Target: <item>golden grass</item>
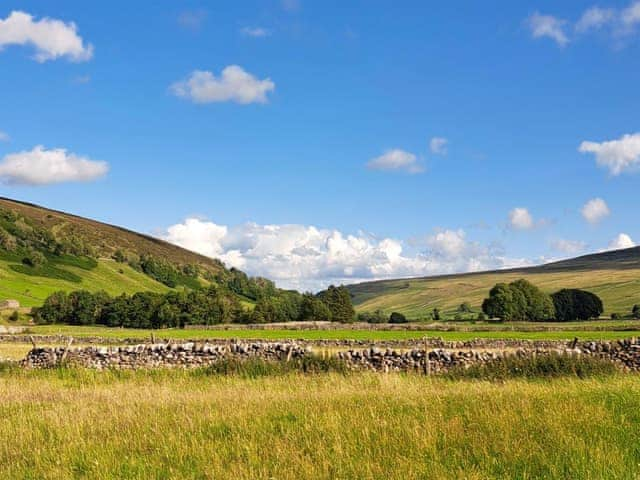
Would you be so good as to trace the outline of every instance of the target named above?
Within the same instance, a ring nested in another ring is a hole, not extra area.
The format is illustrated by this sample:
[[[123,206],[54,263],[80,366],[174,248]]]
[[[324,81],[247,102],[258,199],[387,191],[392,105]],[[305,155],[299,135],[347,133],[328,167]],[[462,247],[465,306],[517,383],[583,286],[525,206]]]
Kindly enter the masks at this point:
[[[501,384],[481,382],[455,382],[402,375],[334,375],[266,377],[252,380],[233,377],[209,377],[182,371],[102,373],[84,370],[11,371],[0,374],[0,478],[249,478],[360,478],[470,478],[636,478],[640,457],[640,384],[637,376],[617,376],[604,380],[536,382],[512,381]]]

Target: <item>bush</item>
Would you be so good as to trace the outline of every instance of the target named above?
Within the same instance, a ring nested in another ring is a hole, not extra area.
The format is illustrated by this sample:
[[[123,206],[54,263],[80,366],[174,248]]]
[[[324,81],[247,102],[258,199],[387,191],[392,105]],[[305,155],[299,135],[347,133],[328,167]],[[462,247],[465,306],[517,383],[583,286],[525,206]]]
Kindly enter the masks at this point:
[[[632,309],[632,315],[634,319],[640,319],[640,304],[636,304]]]
[[[384,313],[382,310],[379,309],[372,313],[370,312],[363,312],[358,314],[358,321],[363,322],[369,323],[376,324],[386,323],[388,321],[388,317]]]
[[[22,262],[23,264],[32,267],[38,267],[44,265],[47,261],[46,257],[40,252],[35,250],[31,250],[23,257]]]
[[[622,316],[618,313],[612,313],[611,315],[611,319],[614,320],[618,320],[622,319]]]
[[[573,377],[584,378],[598,376],[610,375],[617,372],[617,367],[612,361],[588,355],[573,355],[552,353],[533,357],[521,357],[513,356],[505,357],[486,363],[467,366],[462,365],[454,368],[443,374],[444,377],[452,379],[472,379],[498,381],[507,380],[511,378],[526,378],[531,379],[538,378]]]
[[[15,322],[19,320],[19,312],[16,310],[14,310],[9,317],[8,316],[9,321]]]
[[[438,321],[442,320],[441,319],[441,314],[440,309],[436,308],[434,308],[432,312],[432,314],[433,320]]]
[[[408,323],[406,316],[398,312],[392,312],[389,318],[389,323],[398,324],[404,323]]]
[[[556,312],[556,319],[560,321],[587,320],[598,317],[604,312],[603,304],[600,298],[596,295],[587,291],[576,289],[563,289],[553,294],[552,297]]]
[[[555,315],[554,304],[550,296],[546,294],[526,280],[520,279],[509,284],[498,283],[490,290],[489,297],[484,300],[482,306],[482,311],[491,318],[498,318],[502,320],[517,321],[541,321],[553,319]]]

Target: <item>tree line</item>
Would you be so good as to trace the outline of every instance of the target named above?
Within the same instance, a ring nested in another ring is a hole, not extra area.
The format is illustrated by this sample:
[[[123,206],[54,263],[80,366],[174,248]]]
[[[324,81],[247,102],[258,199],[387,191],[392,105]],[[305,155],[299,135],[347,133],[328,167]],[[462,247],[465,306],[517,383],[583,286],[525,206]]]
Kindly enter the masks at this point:
[[[317,295],[292,291],[279,291],[272,295],[259,298],[252,310],[243,307],[237,295],[226,288],[218,286],[212,286],[206,289],[174,291],[163,294],[148,292],[139,292],[132,295],[123,294],[114,298],[103,291],[97,292],[80,290],[69,293],[58,291],[49,296],[41,307],[34,309],[34,320],[40,324],[103,325],[113,327],[140,328],[179,328],[188,325],[212,325],[226,323],[266,323],[317,320],[325,320],[339,322],[353,322],[355,315],[350,295],[346,288],[332,286]]]

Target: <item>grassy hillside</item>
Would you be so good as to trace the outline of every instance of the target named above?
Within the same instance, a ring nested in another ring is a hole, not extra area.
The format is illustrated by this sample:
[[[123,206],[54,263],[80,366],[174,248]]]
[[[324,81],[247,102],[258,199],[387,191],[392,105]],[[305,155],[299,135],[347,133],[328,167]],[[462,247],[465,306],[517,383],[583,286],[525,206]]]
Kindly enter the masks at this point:
[[[451,315],[462,302],[469,302],[474,309],[479,311],[482,301],[487,295],[490,288],[498,282],[508,282],[520,278],[525,278],[547,292],[551,293],[562,288],[580,288],[592,291],[602,297],[606,313],[629,313],[633,305],[640,303],[640,247],[590,255],[537,267],[500,271],[410,279],[402,279],[362,283],[348,286],[358,311],[373,311],[380,308],[386,312],[398,311],[412,318],[420,318],[436,307]]]

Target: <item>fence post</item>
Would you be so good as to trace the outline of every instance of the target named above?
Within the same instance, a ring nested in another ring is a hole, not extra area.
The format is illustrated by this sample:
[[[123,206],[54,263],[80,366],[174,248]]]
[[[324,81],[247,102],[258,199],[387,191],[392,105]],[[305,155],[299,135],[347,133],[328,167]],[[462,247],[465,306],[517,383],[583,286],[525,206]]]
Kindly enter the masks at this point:
[[[427,337],[424,337],[423,342],[424,342],[425,354],[424,374],[427,376],[431,376],[431,370],[429,356]]]
[[[69,341],[62,355],[59,363],[62,364],[63,364],[66,358],[68,352],[70,348],[73,341],[73,337],[70,337]]]

